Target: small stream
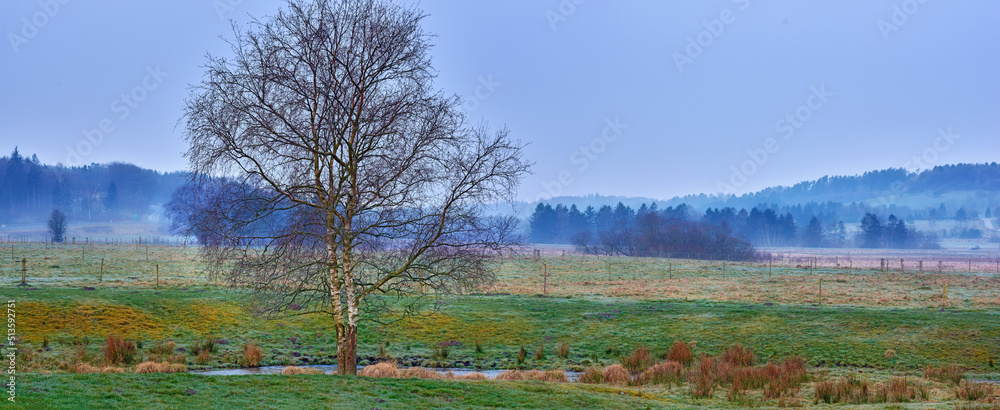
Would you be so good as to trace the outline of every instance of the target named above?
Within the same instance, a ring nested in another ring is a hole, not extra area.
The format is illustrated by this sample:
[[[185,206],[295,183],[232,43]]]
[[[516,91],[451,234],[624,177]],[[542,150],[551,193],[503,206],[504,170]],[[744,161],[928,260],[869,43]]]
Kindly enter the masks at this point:
[[[280,374],[286,366],[265,366],[254,368],[226,369],[198,371],[192,371],[189,373],[211,376],[229,376],[252,375],[271,375]],[[426,368],[443,375],[450,372],[455,376],[461,376],[472,373],[479,373],[483,374],[488,378],[493,379],[507,370],[480,370],[464,368]],[[303,365],[296,367],[310,368],[322,370],[326,374],[335,374],[338,368],[338,365]],[[572,382],[577,380],[582,373],[567,371],[566,374],[568,379]],[[358,366],[359,371],[366,366]],[[405,370],[405,368],[400,368],[400,370]]]

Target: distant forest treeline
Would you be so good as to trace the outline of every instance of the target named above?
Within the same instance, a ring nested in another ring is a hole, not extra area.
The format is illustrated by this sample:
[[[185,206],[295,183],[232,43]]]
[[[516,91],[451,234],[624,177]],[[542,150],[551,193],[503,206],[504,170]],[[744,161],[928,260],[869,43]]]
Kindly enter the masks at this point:
[[[17,148],[8,156],[0,157],[0,224],[43,224],[55,208],[64,211],[72,222],[87,221],[133,220],[149,215],[152,206],[166,202],[175,190],[184,183],[187,175],[183,172],[163,173],[124,163],[96,164],[71,168],[41,164],[35,155],[29,157],[22,155]]]
[[[931,169],[912,173],[900,168],[892,168],[851,176],[826,176],[816,180],[799,183],[789,187],[779,186],[740,196],[689,195],[672,199],[662,204],[671,205],[684,203],[697,209],[718,208],[771,208],[780,213],[790,213],[798,220],[807,220],[815,215],[827,224],[836,222],[828,215],[836,215],[846,221],[860,221],[868,212],[884,215],[893,214],[907,221],[952,219],[962,209],[972,219],[983,217],[986,209],[1000,206],[997,200],[1000,193],[1000,164],[994,163],[985,164],[962,164],[937,166]],[[961,198],[957,203],[947,197],[948,193],[959,191],[978,192]],[[910,203],[916,197],[922,198],[923,205]],[[939,202],[927,203],[936,198],[941,198]]]
[[[699,218],[693,217],[691,208],[684,204],[659,210],[655,203],[649,206],[644,204],[637,210],[620,203],[616,207],[604,206],[599,209],[588,207],[581,211],[577,206],[538,204],[529,222],[531,240],[536,243],[555,243],[572,244],[587,252],[639,256],[655,256],[669,252],[680,253],[701,253],[714,257],[739,255],[738,260],[752,255],[754,249],[748,245],[766,246],[845,247],[853,241],[857,246],[869,248],[934,249],[939,247],[936,235],[918,232],[893,214],[884,221],[874,213],[867,213],[861,221],[861,229],[853,238],[849,237],[843,220],[826,225],[816,216],[812,216],[807,224],[800,227],[791,213],[781,213],[769,208],[736,209],[732,208],[709,209]]]
[[[539,204],[530,220],[531,238],[534,243],[570,243],[586,253],[633,256],[668,256],[672,254],[688,254],[690,258],[705,259],[751,260],[756,252],[751,244],[733,236],[728,228],[688,220],[690,209],[685,205],[658,209],[656,205],[649,206],[643,205],[637,210],[620,203],[616,207],[604,206],[597,210],[589,206],[582,212],[574,205],[570,206]]]

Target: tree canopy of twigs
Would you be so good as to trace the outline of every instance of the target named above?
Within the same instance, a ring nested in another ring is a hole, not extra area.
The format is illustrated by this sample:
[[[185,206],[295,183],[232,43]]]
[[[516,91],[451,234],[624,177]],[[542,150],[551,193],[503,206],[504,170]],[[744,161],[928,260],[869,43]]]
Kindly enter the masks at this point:
[[[485,205],[513,200],[519,181],[531,166],[522,157],[522,144],[511,139],[507,130],[470,125],[459,109],[460,99],[434,89],[430,34],[423,31],[421,10],[384,0],[292,0],[273,17],[254,20],[247,27],[234,26],[230,57],[207,56],[204,79],[192,88],[184,118],[187,154],[194,176],[190,184],[175,196],[174,212],[187,214],[183,228],[198,236],[211,273],[248,292],[249,305],[260,314],[324,312],[331,315],[336,332],[339,372],[355,375],[358,321],[364,317],[397,317],[425,293],[457,294],[493,281],[499,256],[518,243],[515,217],[486,216]]]

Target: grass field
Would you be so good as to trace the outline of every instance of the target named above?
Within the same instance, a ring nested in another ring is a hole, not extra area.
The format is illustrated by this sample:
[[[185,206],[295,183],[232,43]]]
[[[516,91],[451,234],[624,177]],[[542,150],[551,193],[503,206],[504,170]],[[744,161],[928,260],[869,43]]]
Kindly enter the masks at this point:
[[[759,390],[731,402],[722,388],[707,399],[692,399],[689,387],[584,385],[572,383],[376,379],[322,376],[228,376],[119,374],[87,375],[66,372],[76,363],[101,363],[104,339],[113,333],[139,342],[138,361],[155,357],[153,347],[172,340],[177,358],[192,369],[238,367],[243,344],[256,343],[263,349],[263,364],[334,364],[335,343],[327,317],[305,316],[267,321],[248,315],[236,301],[239,292],[208,281],[202,273],[195,248],[150,246],[133,246],[77,246],[47,247],[41,244],[16,245],[11,259],[9,247],[0,248],[0,297],[17,301],[17,329],[23,343],[17,366],[24,375],[18,385],[21,402],[41,407],[126,406],[176,407],[190,403],[263,407],[317,407],[358,404],[369,407],[475,407],[514,406],[619,408],[813,404],[815,383],[858,371],[875,381],[898,375],[917,380],[926,366],[959,365],[973,378],[1000,378],[994,365],[1000,358],[1000,282],[994,275],[906,274],[783,267],[740,265],[681,260],[567,257],[519,258],[506,261],[495,286],[476,295],[449,299],[439,312],[384,326],[365,321],[360,330],[359,349],[362,365],[390,357],[405,366],[499,369],[521,368],[579,370],[612,365],[640,345],[659,356],[676,340],[689,341],[695,354],[717,355],[735,342],[754,350],[758,364],[799,354],[807,359],[812,378],[784,402],[764,398]],[[927,380],[931,395],[910,405],[954,407],[958,402],[952,387]],[[194,354],[207,339],[217,346],[206,358]],[[27,287],[20,287],[20,258],[27,258]],[[555,354],[560,343],[570,348],[564,359]],[[445,358],[436,347],[443,343],[451,346]],[[531,353],[521,361],[517,357],[522,348]],[[941,297],[947,283],[948,298]]]

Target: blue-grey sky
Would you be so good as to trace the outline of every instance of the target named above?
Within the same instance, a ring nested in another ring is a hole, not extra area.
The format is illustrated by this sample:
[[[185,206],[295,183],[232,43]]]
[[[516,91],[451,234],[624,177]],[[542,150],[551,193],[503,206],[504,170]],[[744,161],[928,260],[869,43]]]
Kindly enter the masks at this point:
[[[433,61],[439,72],[438,88],[464,96],[471,119],[509,127],[513,136],[529,144],[525,155],[537,165],[521,187],[521,199],[594,193],[664,198],[692,193],[744,192],[828,175],[849,174],[890,167],[923,168],[947,163],[995,161],[1000,153],[1000,1],[885,0],[771,1],[749,0],[631,1],[563,0],[423,1],[426,30],[437,34]],[[74,0],[13,0],[0,3],[0,148],[17,146],[47,163],[129,162],[163,171],[186,169],[178,121],[188,85],[199,81],[206,52],[224,55],[229,50],[219,37],[230,35],[228,20],[273,14],[284,2],[273,0],[168,0],[99,2]]]

